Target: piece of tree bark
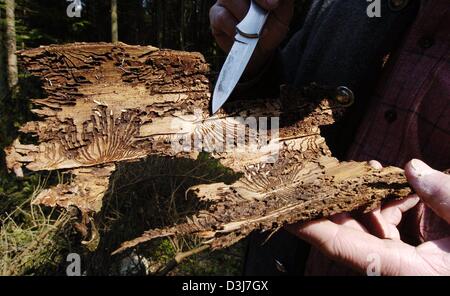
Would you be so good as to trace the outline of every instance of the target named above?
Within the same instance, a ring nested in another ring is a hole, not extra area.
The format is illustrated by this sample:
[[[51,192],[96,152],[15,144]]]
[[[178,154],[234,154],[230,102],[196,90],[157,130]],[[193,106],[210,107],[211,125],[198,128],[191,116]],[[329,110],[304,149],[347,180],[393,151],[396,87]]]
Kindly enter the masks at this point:
[[[61,46],[51,46],[20,52],[20,59],[30,72],[43,80],[47,98],[34,100],[36,108],[32,111],[41,116],[41,120],[28,123],[22,127],[21,132],[36,134],[39,143],[24,145],[17,140],[7,151],[7,167],[22,176],[22,166],[30,170],[68,170],[75,176],[70,184],[59,185],[42,192],[35,201],[51,206],[76,206],[85,213],[98,213],[116,164],[139,160],[153,154],[175,158],[197,158],[200,150],[208,150],[223,165],[240,174],[240,179],[231,184],[218,183],[198,185],[187,192],[201,200],[205,206],[182,224],[169,226],[163,229],[152,229],[135,240],[124,243],[117,252],[157,237],[177,235],[199,235],[213,249],[229,246],[254,230],[273,231],[288,223],[310,220],[352,210],[369,210],[379,205],[384,198],[402,198],[411,192],[401,169],[390,167],[375,171],[367,163],[341,162],[333,158],[319,127],[332,124],[342,116],[347,106],[334,97],[327,97],[317,100],[285,87],[278,99],[230,101],[223,110],[213,116],[209,114],[210,88],[208,78],[208,66],[200,54],[157,49],[149,46],[131,46],[120,44],[72,44]],[[211,143],[220,144],[225,141],[224,135],[231,138],[225,151],[211,149]],[[259,128],[253,128],[243,119],[261,120]],[[264,130],[262,123],[270,120],[271,124]],[[242,139],[238,137],[240,131],[246,133]],[[180,143],[191,149],[181,150]]]
[[[201,54],[177,53],[169,51],[161,51],[151,46],[145,47],[105,44],[76,44],[67,46],[50,46],[22,52],[20,56],[24,64],[30,72],[43,80],[47,98],[34,100],[34,113],[43,117],[42,121],[30,122],[21,127],[22,132],[34,134],[40,139],[38,145],[23,145],[17,140],[7,150],[7,166],[19,176],[23,176],[22,165],[31,171],[109,167],[108,171],[113,171],[112,165],[118,162],[143,158],[152,153],[173,155],[166,140],[170,131],[167,126],[169,119],[183,113],[194,113],[194,109],[207,109],[209,83],[205,75],[209,71]],[[60,195],[61,188],[42,192],[37,200],[52,200],[51,205],[57,204],[64,207],[68,201],[62,197],[55,201],[53,197]],[[108,183],[98,181],[95,190],[84,190],[84,198],[97,200],[98,194],[87,196],[93,192],[101,192],[98,184],[103,184],[103,192],[107,191]],[[95,201],[90,208],[84,203],[78,206],[97,212],[99,203]],[[83,182],[77,183],[76,177],[74,187],[87,188],[91,185]]]
[[[7,69],[8,85],[11,90],[18,82],[18,72],[16,50],[16,40],[15,17],[15,0],[5,0],[6,20],[5,18],[6,24],[6,37],[7,59]]]

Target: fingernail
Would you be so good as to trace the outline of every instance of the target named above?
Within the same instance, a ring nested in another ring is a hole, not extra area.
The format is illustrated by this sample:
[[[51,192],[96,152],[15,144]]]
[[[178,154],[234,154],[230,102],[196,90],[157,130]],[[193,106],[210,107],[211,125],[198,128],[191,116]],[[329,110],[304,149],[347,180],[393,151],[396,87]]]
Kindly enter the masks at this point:
[[[369,165],[373,168],[379,170],[381,170],[383,168],[381,164],[378,161],[372,160],[370,162],[369,160]]]
[[[411,166],[415,175],[418,177],[420,177],[432,174],[434,170],[423,162],[417,159],[413,159],[411,162]]]

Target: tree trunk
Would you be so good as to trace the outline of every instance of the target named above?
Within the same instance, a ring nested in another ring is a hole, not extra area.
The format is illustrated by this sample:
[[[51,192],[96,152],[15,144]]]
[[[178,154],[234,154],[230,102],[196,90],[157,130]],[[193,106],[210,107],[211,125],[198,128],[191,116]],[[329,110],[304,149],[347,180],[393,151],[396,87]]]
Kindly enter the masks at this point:
[[[3,20],[2,9],[0,9],[0,100],[4,97],[8,90],[6,74],[7,73],[6,68],[6,56],[5,54],[6,50],[5,45],[4,28],[2,20]],[[0,103],[1,105],[1,100]]]
[[[183,50],[185,49],[185,33],[184,35],[186,23],[185,18],[185,2],[184,0],[180,0],[180,22],[179,37],[179,41],[180,49]]]
[[[119,39],[118,36],[118,23],[117,4],[117,0],[111,0],[111,25],[112,39],[112,43],[117,43]]]
[[[10,89],[14,87],[18,82],[18,72],[16,50],[16,41],[15,18],[15,0],[5,0],[6,14],[6,36],[7,58],[7,65],[8,85]]]
[[[24,145],[17,140],[6,150],[8,167],[21,177],[23,166],[32,171],[64,170],[73,173],[72,181],[46,190],[39,194],[34,202],[52,206],[76,206],[85,213],[95,213],[101,210],[103,198],[108,189],[116,167],[157,155],[171,160],[196,159],[201,149],[210,151],[210,155],[235,174],[237,180],[228,184],[199,181],[199,185],[190,189],[187,196],[199,200],[202,206],[182,223],[162,229],[152,229],[139,238],[123,244],[119,251],[157,237],[179,235],[197,235],[213,248],[221,248],[231,245],[255,230],[274,230],[288,223],[311,220],[347,211],[373,209],[385,198],[400,198],[408,195],[411,191],[401,169],[391,167],[375,170],[366,163],[340,162],[333,157],[320,131],[320,126],[332,124],[342,116],[347,106],[332,96],[316,99],[309,98],[303,94],[284,86],[279,99],[231,101],[217,114],[210,116],[210,84],[207,78],[209,71],[208,65],[200,54],[158,49],[150,46],[130,46],[120,43],[116,45],[108,44],[75,44],[60,46],[49,46],[21,52],[20,58],[28,70],[43,81],[47,98],[34,100],[35,112],[42,120],[27,123],[21,128],[22,132],[35,134],[39,140],[37,145]]]
[[[162,48],[164,44],[164,33],[165,29],[164,22],[164,1],[156,1],[156,7],[157,27],[157,33],[158,47]]]

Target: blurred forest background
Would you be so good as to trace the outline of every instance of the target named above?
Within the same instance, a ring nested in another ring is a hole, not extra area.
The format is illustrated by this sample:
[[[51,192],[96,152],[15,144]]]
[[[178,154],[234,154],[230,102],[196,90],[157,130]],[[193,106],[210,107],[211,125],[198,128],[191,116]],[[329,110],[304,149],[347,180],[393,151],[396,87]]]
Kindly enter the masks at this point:
[[[189,243],[164,240],[149,247],[146,253],[133,254],[123,259],[113,272],[114,261],[109,257],[107,242],[113,247],[116,242],[111,237],[116,236],[123,240],[143,231],[149,225],[137,225],[133,220],[138,214],[129,209],[136,209],[136,204],[153,206],[154,202],[146,201],[146,195],[157,193],[133,192],[133,196],[105,213],[105,220],[117,220],[126,214],[130,219],[120,221],[122,228],[106,223],[99,230],[103,238],[99,251],[91,252],[82,247],[70,221],[70,214],[33,206],[29,203],[35,195],[47,185],[64,181],[65,175],[58,173],[28,173],[20,180],[5,171],[4,150],[18,134],[18,126],[33,118],[30,110],[30,99],[43,97],[38,81],[21,70],[16,60],[15,51],[51,44],[60,44],[74,42],[122,42],[135,45],[152,45],[162,48],[201,52],[212,66],[211,78],[215,76],[226,56],[215,43],[210,32],[209,19],[209,10],[215,1],[211,0],[23,0],[0,0],[0,275],[41,274],[65,274],[65,256],[71,252],[85,254],[83,258],[94,263],[83,269],[89,274],[135,274],[141,272],[140,267],[128,270],[130,265],[144,266],[144,274],[155,273],[176,254],[189,247]],[[244,243],[230,250],[193,258],[174,270],[171,274],[237,274],[241,273]],[[295,32],[301,25],[310,1],[297,0],[296,15],[290,31]],[[136,233],[118,234],[128,222],[128,229],[134,229]],[[167,187],[167,195],[174,196],[173,192]],[[124,259],[128,268],[123,272]],[[174,186],[181,181],[173,179]]]

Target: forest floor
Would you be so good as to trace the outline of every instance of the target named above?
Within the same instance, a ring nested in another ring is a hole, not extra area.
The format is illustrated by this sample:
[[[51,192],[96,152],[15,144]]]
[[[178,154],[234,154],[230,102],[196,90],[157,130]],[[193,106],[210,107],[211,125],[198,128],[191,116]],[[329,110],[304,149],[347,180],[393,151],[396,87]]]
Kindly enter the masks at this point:
[[[196,206],[184,198],[183,189],[192,181],[183,176],[160,175],[158,171],[157,176],[148,178],[139,183],[139,189],[133,186],[126,190],[118,188],[104,204],[104,211],[94,220],[98,229],[99,240],[94,244],[82,243],[82,238],[74,227],[78,221],[67,210],[47,208],[30,204],[35,196],[51,182],[65,182],[65,178],[60,174],[38,174],[29,176],[23,181],[25,185],[22,189],[29,188],[19,194],[2,194],[0,198],[0,206],[3,210],[0,222],[0,275],[66,275],[67,255],[73,253],[80,254],[82,272],[87,275],[149,275],[158,274],[177,254],[199,246],[199,242],[192,238],[179,239],[175,238],[167,238],[154,241],[129,252],[114,256],[109,255],[122,242],[140,235],[145,229],[179,220]],[[227,249],[213,252],[205,252],[191,257],[165,274],[169,275],[239,275],[242,271],[242,266],[246,241]],[[152,160],[141,163],[140,167],[145,170],[157,164]],[[127,173],[121,172],[119,178],[131,178]],[[164,190],[171,190],[171,194],[163,194]]]

